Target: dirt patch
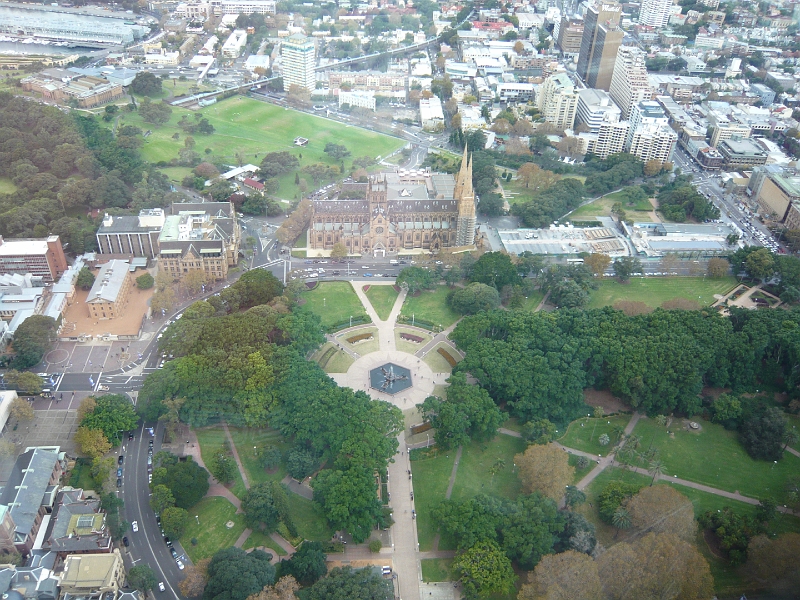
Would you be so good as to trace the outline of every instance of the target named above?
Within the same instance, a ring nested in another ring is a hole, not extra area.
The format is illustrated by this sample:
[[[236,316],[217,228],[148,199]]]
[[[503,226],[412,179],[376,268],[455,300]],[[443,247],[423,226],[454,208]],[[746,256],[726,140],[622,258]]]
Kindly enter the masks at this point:
[[[703,530],[703,537],[710,552],[715,556],[721,559],[727,559],[723,551],[720,546],[719,538],[715,533],[709,530]]]
[[[606,414],[632,410],[631,407],[625,404],[621,399],[617,398],[607,390],[598,390],[591,388],[584,389],[584,402],[590,406],[601,406]]]
[[[725,393],[729,393],[731,391],[730,388],[719,388],[705,387],[702,391],[702,396],[707,396],[712,398],[715,400],[721,395]]]
[[[85,303],[90,291],[77,289],[71,303],[65,313],[62,334],[66,336],[91,335],[101,335],[107,333],[115,335],[134,335],[139,332],[144,315],[147,313],[149,301],[155,289],[141,290],[133,285],[129,294],[127,303],[122,312],[121,316],[114,319],[101,320],[97,321],[90,317],[89,308]]]

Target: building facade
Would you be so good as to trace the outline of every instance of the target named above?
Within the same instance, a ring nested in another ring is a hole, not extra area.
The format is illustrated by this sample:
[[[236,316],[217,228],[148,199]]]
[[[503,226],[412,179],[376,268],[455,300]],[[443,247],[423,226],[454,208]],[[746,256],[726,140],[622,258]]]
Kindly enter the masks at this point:
[[[766,164],[769,157],[769,153],[752,139],[730,139],[720,142],[717,148],[728,168],[752,167]]]
[[[643,0],[641,4],[639,19],[640,24],[656,28],[660,28],[667,25],[672,12],[673,0]]]
[[[165,214],[162,208],[141,210],[138,216],[114,216],[106,214],[96,235],[99,250],[100,254],[128,254],[139,257],[156,258],[158,254],[158,238],[165,221]]]
[[[94,283],[87,297],[86,303],[91,317],[98,320],[107,320],[119,317],[127,303],[131,287],[131,278],[129,272],[129,264],[125,261],[115,259],[110,261],[102,266],[97,275]]]
[[[645,162],[656,160],[663,164],[670,161],[673,151],[678,139],[677,133],[668,125],[668,119],[660,105],[653,100],[636,103],[631,111],[630,126],[625,149]]]
[[[0,274],[22,274],[29,273],[42,278],[44,282],[51,283],[56,282],[68,267],[59,236],[50,236],[46,238],[5,240],[0,235]]]
[[[232,202],[210,202],[208,203],[187,203],[173,204],[171,210],[173,214],[167,217],[159,238],[159,269],[177,280],[192,271],[203,271],[207,281],[226,279],[229,268],[236,265],[238,261],[240,240],[240,229]]]
[[[122,85],[109,82],[106,78],[86,75],[77,75],[73,72],[62,69],[49,69],[25,78],[21,82],[23,90],[40,94],[42,99],[61,105],[73,104],[80,108],[92,108],[121,98],[125,93]]]
[[[609,93],[621,110],[622,119],[629,120],[632,107],[641,102],[652,98],[652,89],[649,84],[647,70],[645,63],[646,55],[643,51],[636,47],[624,46],[619,49],[614,67]]]
[[[615,123],[621,120],[621,110],[613,101],[608,93],[602,90],[586,88],[578,91],[578,103],[576,112],[575,125],[583,125],[587,127],[591,133],[597,133],[603,123]]]
[[[540,87],[538,101],[539,109],[545,121],[561,129],[572,129],[578,104],[578,95],[568,75],[564,72],[549,76]]]
[[[312,92],[317,85],[314,71],[315,63],[315,48],[314,41],[301,34],[294,34],[282,42],[282,71],[284,90],[288,91],[293,84]]]
[[[375,111],[376,105],[375,93],[370,91],[357,91],[346,92],[341,90],[338,96],[339,107],[345,104],[355,107],[364,108],[370,110]]]
[[[792,212],[792,207],[800,202],[800,177],[794,177],[783,174],[765,170],[766,176],[762,177],[762,181],[755,195],[759,213],[768,218],[787,224],[791,220],[790,213],[797,213],[797,207]]]
[[[577,66],[577,73],[588,87],[609,90],[617,52],[621,44],[624,34],[619,25],[621,14],[621,6],[614,1],[601,2],[589,7],[585,15],[583,32]]]
[[[575,19],[568,19],[565,15],[561,20],[558,33],[557,42],[558,46],[563,54],[568,55],[579,55],[584,31],[584,25],[583,21]]]
[[[334,196],[317,198],[312,201],[312,213],[308,244],[311,250],[330,251],[336,243],[343,243],[350,254],[381,256],[392,255],[406,251],[424,250],[434,252],[451,247],[470,246],[474,244],[476,225],[476,201],[472,187],[471,160],[465,152],[458,176],[421,170],[386,172],[373,175],[367,183],[344,183]]]

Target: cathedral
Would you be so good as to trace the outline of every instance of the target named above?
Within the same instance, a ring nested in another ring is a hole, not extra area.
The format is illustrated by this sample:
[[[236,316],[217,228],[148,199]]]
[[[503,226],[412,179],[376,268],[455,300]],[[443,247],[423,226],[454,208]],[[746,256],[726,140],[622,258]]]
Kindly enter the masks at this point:
[[[435,252],[444,248],[473,246],[476,232],[476,200],[472,185],[472,162],[465,149],[461,167],[457,176],[420,169],[378,173],[370,177],[367,183],[344,182],[338,190],[312,196],[312,213],[308,235],[309,256],[316,250],[330,251],[337,242],[343,243],[349,253],[379,257],[417,250]]]

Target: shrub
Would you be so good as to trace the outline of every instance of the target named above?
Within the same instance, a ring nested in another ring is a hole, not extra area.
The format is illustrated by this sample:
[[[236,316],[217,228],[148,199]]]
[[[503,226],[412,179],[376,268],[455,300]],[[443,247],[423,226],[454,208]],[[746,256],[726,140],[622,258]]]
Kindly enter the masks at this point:
[[[443,348],[440,347],[437,351],[448,363],[451,367],[455,367],[457,365],[457,361],[452,357],[452,355]]]
[[[380,539],[374,539],[369,542],[369,548],[372,553],[379,553],[382,548],[382,543]]]
[[[152,288],[154,285],[154,279],[150,273],[145,273],[136,278],[136,285],[138,289],[144,290]]]
[[[374,338],[372,333],[365,333],[357,335],[347,338],[348,343],[354,344],[358,342]]]

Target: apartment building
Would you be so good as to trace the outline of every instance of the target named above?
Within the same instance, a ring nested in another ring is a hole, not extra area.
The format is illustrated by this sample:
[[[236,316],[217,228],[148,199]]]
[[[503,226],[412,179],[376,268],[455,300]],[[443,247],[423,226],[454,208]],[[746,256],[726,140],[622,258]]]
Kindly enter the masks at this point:
[[[288,91],[293,84],[309,91],[313,91],[316,86],[316,79],[314,71],[315,63],[315,48],[314,41],[301,34],[297,33],[283,41],[281,46],[282,64],[282,71],[284,90]]]
[[[621,120],[621,110],[614,102],[608,93],[602,90],[586,88],[578,91],[578,102],[575,121],[575,126],[584,125],[593,133],[598,133],[600,126],[604,123],[615,123]]]
[[[626,120],[630,118],[632,108],[641,102],[652,99],[652,89],[649,83],[647,69],[645,64],[646,54],[637,47],[624,46],[619,49],[613,69],[613,73],[610,86],[610,95],[621,109],[622,119]]]
[[[659,104],[654,101],[643,101],[635,105],[631,111],[630,125],[626,147],[627,151],[638,157],[644,162],[656,160],[662,164],[671,160],[671,156],[678,139],[676,132],[669,126],[667,117]]]
[[[549,76],[540,87],[538,98],[538,104],[541,114],[545,121],[563,129],[573,129],[578,102],[578,95],[571,80],[566,73],[559,73]]]

